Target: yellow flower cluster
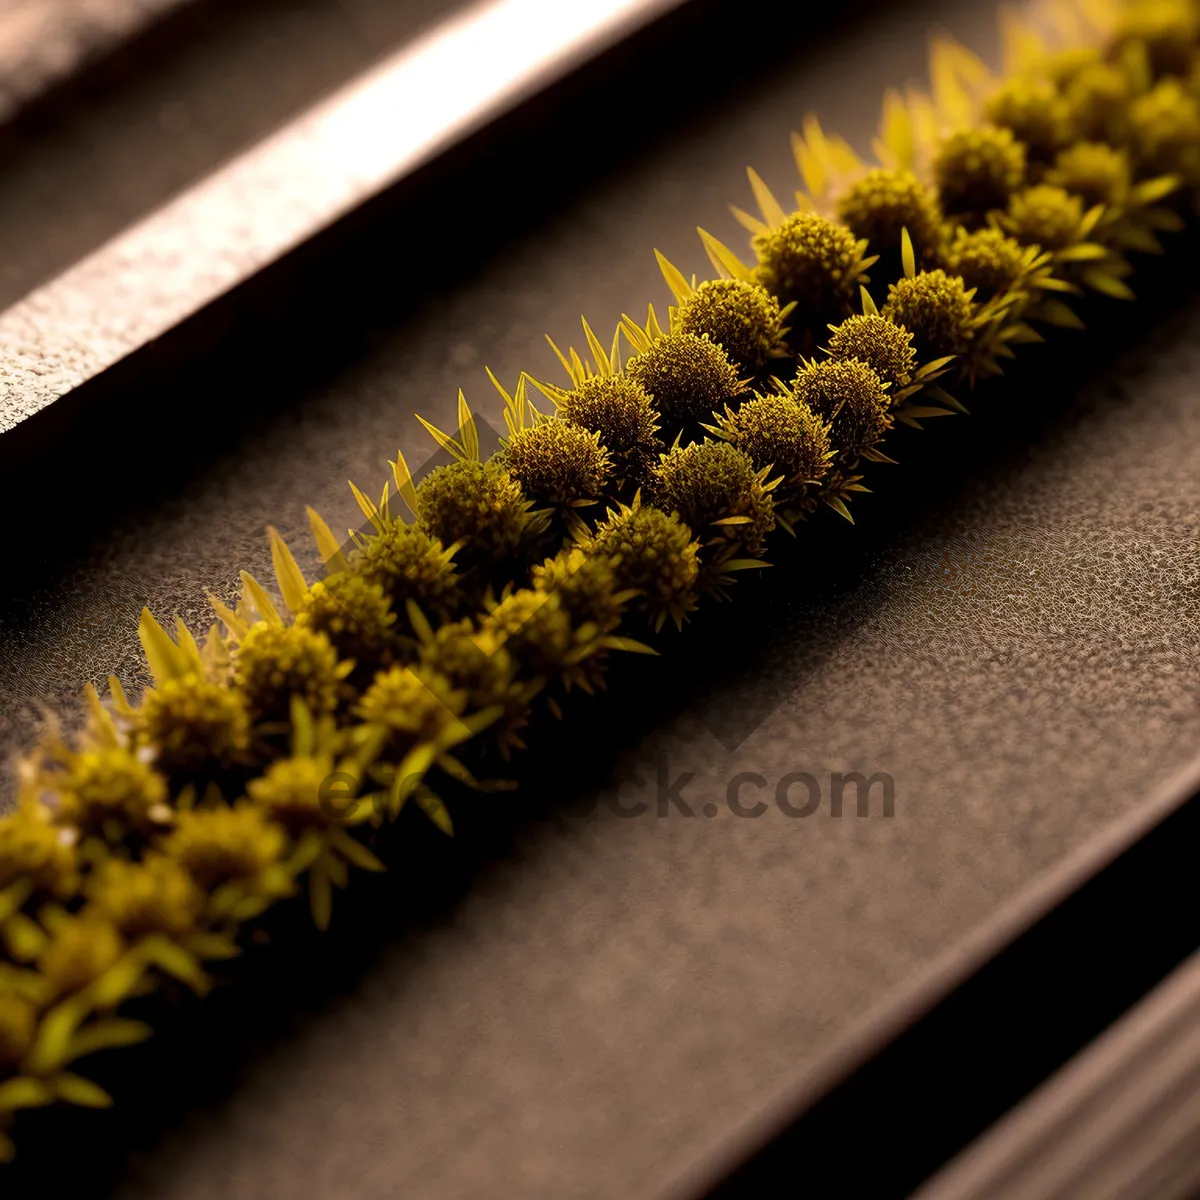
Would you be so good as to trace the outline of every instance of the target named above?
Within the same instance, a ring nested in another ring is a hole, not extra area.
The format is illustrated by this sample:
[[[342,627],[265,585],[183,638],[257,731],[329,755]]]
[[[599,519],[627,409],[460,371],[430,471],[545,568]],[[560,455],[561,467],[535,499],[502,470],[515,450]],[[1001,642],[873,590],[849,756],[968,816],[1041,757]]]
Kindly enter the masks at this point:
[[[438,785],[486,789],[490,758],[514,752],[536,704],[557,712],[570,689],[598,687],[613,652],[650,649],[629,635],[684,621],[705,594],[723,594],[738,572],[762,566],[774,539],[827,507],[844,516],[892,429],[963,409],[945,385],[993,376],[1018,345],[1081,323],[1075,308],[1088,293],[1128,299],[1129,255],[1160,251],[1160,235],[1183,228],[1200,195],[1200,0],[1052,0],[1006,33],[1007,58],[998,76],[964,48],[943,39],[933,49],[930,91],[888,94],[871,164],[810,118],[792,142],[804,186],[787,208],[750,172],[759,215],[734,210],[752,235],[749,262],[705,232],[702,240],[719,278],[691,280],[659,256],[674,303],[642,322],[626,316],[607,344],[584,322],[587,352],[559,351],[566,384],[521,379],[511,393],[500,385],[508,436],[497,455],[483,461],[475,422],[461,393],[455,434],[427,427],[453,460],[417,483],[399,454],[378,503],[354,489],[368,524],[345,544],[310,510],[325,577],[312,585],[272,529],[273,590],[246,574],[236,605],[213,598],[216,623],[199,638],[179,620],[170,632],[144,610],[139,632],[155,685],[132,704],[114,679],[106,700],[89,688],[86,732],[68,740],[51,731],[23,765],[18,811],[0,820],[0,1157],[10,1156],[13,1114],[56,1101],[103,1106],[106,1094],[71,1068],[79,1058],[148,1037],[150,1027],[123,1014],[125,1002],[172,978],[202,993],[211,963],[238,955],[256,917],[302,889],[321,928],[352,869],[382,870],[371,843],[410,802],[448,834],[454,826]],[[553,407],[539,411],[531,387]]]

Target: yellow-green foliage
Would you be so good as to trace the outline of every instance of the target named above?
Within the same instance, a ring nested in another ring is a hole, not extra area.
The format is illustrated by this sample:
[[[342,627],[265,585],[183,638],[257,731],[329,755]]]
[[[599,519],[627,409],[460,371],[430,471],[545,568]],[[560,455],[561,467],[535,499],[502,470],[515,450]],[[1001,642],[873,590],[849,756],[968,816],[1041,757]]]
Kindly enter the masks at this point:
[[[749,173],[759,215],[735,210],[751,236],[746,260],[707,232],[701,238],[719,278],[694,280],[659,256],[672,303],[640,323],[626,316],[610,344],[585,325],[586,352],[558,352],[568,381],[501,388],[508,434],[498,455],[483,462],[475,422],[461,393],[456,433],[426,427],[453,460],[415,483],[401,455],[378,503],[355,488],[365,525],[345,543],[309,512],[324,577],[311,584],[272,529],[273,587],[246,576],[235,604],[212,598],[216,623],[201,636],[143,613],[140,634],[154,686],[131,703],[114,678],[105,699],[90,688],[85,732],[65,739],[51,729],[21,767],[18,810],[0,821],[0,1158],[11,1154],[13,1114],[58,1100],[99,1107],[109,1098],[73,1068],[75,1061],[151,1034],[122,1009],[169,978],[203,993],[212,963],[239,954],[268,906],[303,891],[319,926],[330,923],[333,893],[357,871],[383,869],[372,847],[379,827],[412,806],[449,834],[453,821],[438,785],[493,789],[495,762],[517,750],[535,708],[559,712],[571,688],[600,686],[614,653],[649,650],[641,643],[777,551],[780,537],[830,509],[844,517],[894,428],[962,409],[954,392],[995,374],[1020,344],[1079,323],[1081,297],[1129,298],[1130,255],[1151,251],[1194,215],[1200,187],[1200,0],[1047,0],[1045,12],[1009,29],[1007,58],[998,76],[960,45],[935,42],[929,93],[888,94],[872,163],[810,118],[792,140],[802,185],[794,211]],[[530,385],[554,402],[552,415],[533,408]]]

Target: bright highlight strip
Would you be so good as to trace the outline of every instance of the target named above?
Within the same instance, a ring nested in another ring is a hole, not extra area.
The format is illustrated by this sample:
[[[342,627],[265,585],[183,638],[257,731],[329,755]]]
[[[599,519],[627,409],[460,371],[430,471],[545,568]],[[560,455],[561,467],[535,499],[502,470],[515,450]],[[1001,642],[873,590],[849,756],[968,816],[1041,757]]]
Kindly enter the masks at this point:
[[[442,151],[684,0],[490,0],[467,8],[133,226],[0,315],[0,433],[11,428],[169,330],[357,206],[432,159]]]

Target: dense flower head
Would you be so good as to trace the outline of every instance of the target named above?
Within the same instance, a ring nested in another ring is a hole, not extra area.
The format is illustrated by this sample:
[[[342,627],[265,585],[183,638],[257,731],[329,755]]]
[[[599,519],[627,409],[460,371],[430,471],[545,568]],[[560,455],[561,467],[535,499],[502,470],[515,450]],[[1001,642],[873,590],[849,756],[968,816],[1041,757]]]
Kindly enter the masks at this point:
[[[806,364],[798,371],[794,385],[795,397],[830,424],[832,446],[856,455],[877,443],[892,425],[891,402],[879,377],[864,363],[852,359],[844,361],[831,360]]]
[[[38,960],[38,969],[56,995],[78,991],[92,983],[114,965],[124,950],[123,940],[112,923],[98,916],[86,915],[65,919],[55,927]]]
[[[912,335],[919,359],[926,360],[951,355],[961,355],[969,351],[975,332],[976,307],[963,280],[940,269],[920,272],[913,277],[902,279],[890,286],[888,299],[882,311],[884,317],[907,328]]]
[[[155,809],[163,805],[168,795],[166,780],[136,753],[123,747],[104,747],[83,751],[73,756],[67,772],[57,780],[60,816],[64,821],[87,828],[97,828],[106,818],[115,817],[139,825],[153,818]]]
[[[663,447],[657,429],[657,414],[649,394],[638,380],[626,375],[594,376],[583,381],[560,401],[558,411],[563,419],[597,436],[610,455],[610,465],[615,475],[640,481],[656,461]]]
[[[790,394],[772,393],[755,397],[722,417],[720,427],[723,435],[729,443],[749,456],[755,468],[772,468],[771,474],[782,476],[786,483],[796,486],[819,482],[829,472],[830,426],[806,404]]]
[[[518,555],[530,530],[530,503],[523,495],[519,484],[495,458],[486,462],[460,461],[435,468],[416,486],[420,529],[448,548],[462,542],[472,562],[490,564]]]
[[[74,832],[53,823],[50,812],[42,806],[34,803],[23,803],[17,810],[0,818],[0,890],[17,880],[30,880],[38,890],[60,895],[69,890],[75,878],[77,863]]]
[[[1005,206],[1011,194],[1023,184],[1026,171],[1026,150],[1010,129],[984,124],[951,134],[943,140],[935,155],[933,168],[943,209],[947,214],[974,217]]]
[[[877,314],[862,314],[848,317],[832,331],[827,347],[830,357],[839,361],[855,359],[868,365],[883,382],[890,385],[892,395],[910,383],[917,365],[912,335],[905,327]]]
[[[194,672],[164,682],[144,696],[137,714],[138,735],[153,748],[157,765],[169,774],[212,768],[221,770],[246,752],[250,744],[250,716],[243,694]]]
[[[511,655],[494,630],[480,628],[470,618],[439,627],[435,632],[433,641],[422,646],[420,661],[424,667],[446,679],[452,688],[466,692],[470,709],[483,709],[504,699],[513,683],[516,668]]]
[[[203,907],[204,896],[192,876],[178,860],[159,853],[151,853],[138,863],[110,857],[99,865],[89,879],[86,894],[91,908],[129,938],[159,932],[181,935],[192,928]]]
[[[558,594],[523,587],[505,596],[482,621],[483,630],[494,635],[520,665],[523,673],[538,676],[552,675],[561,669],[573,644],[571,621]]]
[[[870,170],[852,185],[837,201],[837,216],[857,237],[866,239],[872,253],[900,248],[902,231],[906,228],[918,254],[931,254],[938,242],[941,217],[936,199],[928,187],[909,171],[878,167]]]
[[[397,616],[381,583],[354,572],[347,571],[335,574],[313,584],[296,619],[296,624],[327,636],[340,656],[360,664],[385,662],[392,656],[395,645],[395,627]]]
[[[610,632],[619,624],[624,605],[620,597],[621,589],[612,565],[604,556],[589,554],[579,547],[567,547],[532,571],[533,586],[536,591],[556,594],[573,625],[577,627],[587,624],[595,625],[601,632]]]
[[[1046,79],[1019,76],[1002,82],[984,106],[984,115],[992,125],[1010,130],[1017,140],[1025,146],[1030,159],[1041,162],[1049,162],[1061,147],[1071,141],[1072,131],[1070,113],[1066,101],[1052,82]]]
[[[1015,194],[1011,199],[1004,220],[1005,226],[1019,242],[1051,251],[1060,250],[1080,240],[1080,234],[1084,213],[1081,197],[1053,184],[1040,184]]]
[[[717,279],[703,282],[679,305],[672,327],[681,332],[708,338],[722,347],[729,359],[743,369],[753,371],[761,367],[780,343],[782,334],[781,308],[778,300],[761,285],[738,279]]]
[[[8,1068],[17,1065],[32,1046],[37,1027],[37,1010],[28,999],[11,991],[0,989],[0,1068]]]
[[[401,612],[407,600],[412,599],[431,620],[452,613],[460,595],[460,579],[444,536],[447,532],[464,536],[454,518],[466,515],[454,508],[453,481],[461,476],[440,474],[454,471],[454,466],[435,469],[417,489],[422,515],[421,525],[410,525],[397,518],[386,523],[380,531],[371,533],[348,558],[351,573],[378,587],[394,611]],[[359,610],[357,616],[365,623],[371,622],[369,588],[355,595],[355,585],[339,581],[335,591],[309,603],[314,616],[305,620],[306,627],[331,635],[334,631],[327,627],[330,607],[340,593]],[[427,511],[435,511],[442,521],[426,522]],[[464,500],[464,509],[472,504],[459,493],[455,499]],[[376,626],[376,633],[385,633]]]
[[[315,715],[331,713],[336,707],[350,663],[340,663],[335,649],[325,634],[300,625],[286,626],[263,622],[252,627],[238,647],[234,665],[236,681],[253,712],[262,720],[284,720],[288,718],[293,698],[300,698]]]
[[[797,321],[815,316],[836,317],[848,313],[857,297],[857,286],[865,278],[862,265],[863,245],[848,228],[812,212],[801,211],[791,214],[779,227],[755,237],[754,246],[758,259],[757,280],[784,303],[797,302]]]
[[[626,366],[627,375],[640,384],[652,398],[666,428],[672,431],[708,419],[713,412],[742,389],[738,372],[721,346],[707,336],[675,330],[657,338],[646,351],[633,357]]]
[[[1063,93],[1068,117],[1075,137],[1086,140],[1118,142],[1122,141],[1128,124],[1128,107],[1133,94],[1127,74],[1115,65],[1094,61],[1084,66],[1072,76]]]
[[[245,800],[233,805],[191,809],[178,813],[174,827],[160,844],[162,852],[182,864],[201,885],[209,887],[231,880],[251,880],[279,863],[287,848],[287,838],[284,829],[257,805]]]
[[[731,539],[739,541],[752,553],[760,553],[766,536],[775,526],[774,508],[770,493],[764,486],[749,455],[722,440],[677,447],[664,457],[657,470],[652,497],[654,504],[667,512],[674,512],[700,537],[709,538],[718,530],[714,523],[730,518],[745,519],[736,524],[721,527]]]
[[[1028,261],[1025,247],[1014,238],[995,228],[989,226],[976,230],[969,231],[960,227],[944,252],[945,266],[950,273],[961,277],[969,288],[976,288],[978,300],[984,302],[1022,284],[1028,274]]]
[[[539,506],[564,506],[596,500],[603,492],[612,468],[609,453],[597,434],[569,421],[552,419],[519,431],[512,436],[501,456],[502,463],[520,485],[525,496]]]
[[[1102,142],[1079,141],[1059,152],[1051,170],[1047,172],[1045,182],[1062,188],[1080,197],[1088,208],[1100,203],[1109,207],[1119,207],[1127,200],[1131,184],[1131,169],[1127,153]]]
[[[1156,172],[1179,174],[1191,187],[1200,186],[1200,103],[1177,78],[1170,77],[1162,80],[1150,91],[1136,98],[1128,108],[1134,149],[1144,167]]]
[[[356,711],[361,720],[384,730],[391,736],[393,743],[435,742],[466,709],[467,693],[453,687],[445,677],[421,665],[393,667],[379,674],[359,702]]]
[[[306,755],[300,754],[279,759],[272,763],[262,775],[250,781],[247,788],[248,797],[273,818],[290,830],[297,831],[307,826],[324,824],[326,820],[328,782],[334,774],[334,765],[329,755]]]
[[[643,604],[654,614],[675,610],[687,612],[694,604],[698,572],[698,544],[690,528],[675,515],[645,504],[611,511],[597,528],[591,547],[593,554],[603,555],[612,568],[620,588],[637,590]]]

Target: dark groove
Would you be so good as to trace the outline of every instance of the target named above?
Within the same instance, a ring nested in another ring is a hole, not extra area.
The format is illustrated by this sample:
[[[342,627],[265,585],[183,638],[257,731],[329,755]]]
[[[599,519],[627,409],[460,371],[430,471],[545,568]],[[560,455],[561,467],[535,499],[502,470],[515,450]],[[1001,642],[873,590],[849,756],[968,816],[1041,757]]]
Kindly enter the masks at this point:
[[[877,1200],[905,1197],[1160,983],[1200,945],[1200,913],[1195,904],[1195,848],[1200,842],[1200,797],[1199,793],[988,963],[879,1054],[823,1098],[708,1195],[708,1200],[764,1199],[803,1194],[816,1197],[869,1196]]]

